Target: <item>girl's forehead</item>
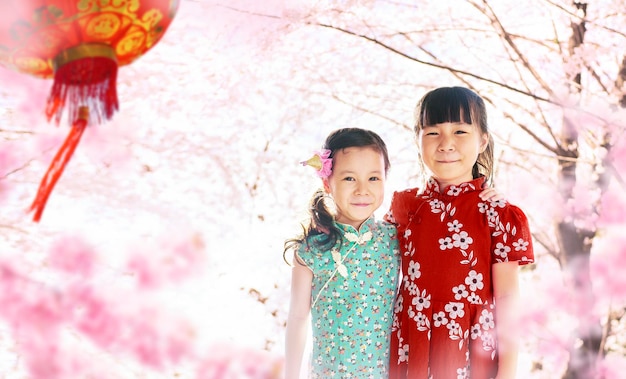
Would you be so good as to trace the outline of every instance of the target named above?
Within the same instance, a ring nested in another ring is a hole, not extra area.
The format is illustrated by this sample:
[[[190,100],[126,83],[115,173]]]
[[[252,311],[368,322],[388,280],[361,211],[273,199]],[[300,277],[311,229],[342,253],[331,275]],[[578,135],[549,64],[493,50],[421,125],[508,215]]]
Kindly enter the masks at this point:
[[[384,166],[384,157],[382,153],[376,149],[368,146],[369,147],[351,147],[338,150],[333,156],[333,167],[337,169],[340,165],[344,169],[351,168],[349,169],[363,168],[375,166],[378,166],[379,163]]]
[[[372,146],[363,146],[361,147],[355,146],[351,147],[341,148],[334,152],[333,157],[351,156],[367,154],[375,153],[381,155],[383,154]]]

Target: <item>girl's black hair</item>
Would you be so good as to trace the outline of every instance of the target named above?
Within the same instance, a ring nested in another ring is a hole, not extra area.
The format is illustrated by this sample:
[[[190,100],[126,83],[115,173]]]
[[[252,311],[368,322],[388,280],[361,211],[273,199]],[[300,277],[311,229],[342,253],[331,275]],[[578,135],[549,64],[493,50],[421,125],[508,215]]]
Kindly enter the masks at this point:
[[[284,245],[283,259],[288,263],[286,256],[287,251],[295,249],[302,243],[310,243],[311,237],[318,236],[320,238],[315,238],[314,243],[319,247],[329,249],[333,247],[341,237],[341,231],[334,225],[334,215],[331,213],[326,204],[327,196],[323,189],[318,189],[311,198],[309,212],[311,217],[307,226],[302,224],[303,232],[300,236],[287,240]],[[344,128],[333,131],[326,139],[323,148],[331,151],[329,158],[333,158],[335,153],[340,150],[352,147],[370,147],[383,155],[386,174],[390,166],[387,148],[385,143],[379,135],[372,131],[359,128]]]
[[[473,167],[472,173],[474,179],[484,175],[489,186],[493,179],[494,151],[494,142],[488,128],[486,107],[482,98],[476,93],[466,87],[441,87],[428,92],[417,104],[415,114],[416,121],[414,130],[416,135],[426,126],[449,122],[454,123],[460,122],[477,125],[482,133],[488,135],[489,141],[485,150],[478,155],[477,161]]]

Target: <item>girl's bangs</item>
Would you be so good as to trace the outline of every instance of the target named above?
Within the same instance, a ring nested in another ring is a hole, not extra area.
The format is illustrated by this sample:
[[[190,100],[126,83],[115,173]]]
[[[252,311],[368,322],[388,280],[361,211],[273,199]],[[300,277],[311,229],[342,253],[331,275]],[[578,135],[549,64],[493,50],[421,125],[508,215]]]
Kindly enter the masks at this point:
[[[418,125],[425,126],[433,125],[443,123],[461,123],[472,124],[472,113],[469,101],[465,96],[449,96],[452,94],[448,93],[441,96],[436,96],[439,94],[432,94],[432,97],[424,99],[421,108],[422,113]]]

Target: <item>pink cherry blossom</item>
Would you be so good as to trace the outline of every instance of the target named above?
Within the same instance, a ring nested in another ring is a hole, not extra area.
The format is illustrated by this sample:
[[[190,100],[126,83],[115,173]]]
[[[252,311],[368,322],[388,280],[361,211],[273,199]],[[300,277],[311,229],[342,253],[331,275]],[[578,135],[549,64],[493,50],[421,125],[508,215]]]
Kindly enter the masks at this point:
[[[82,277],[86,277],[92,274],[96,257],[93,248],[85,243],[84,240],[78,237],[65,237],[55,241],[50,248],[49,254],[49,258],[50,265],[54,268],[69,274],[78,275]]]

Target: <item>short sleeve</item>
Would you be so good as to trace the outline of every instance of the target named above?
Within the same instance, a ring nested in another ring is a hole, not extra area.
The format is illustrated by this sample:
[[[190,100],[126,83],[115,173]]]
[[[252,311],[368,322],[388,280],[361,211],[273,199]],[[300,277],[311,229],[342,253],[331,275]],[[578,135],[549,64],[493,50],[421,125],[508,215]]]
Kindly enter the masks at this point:
[[[417,189],[409,189],[407,190],[394,192],[389,211],[384,215],[384,220],[395,225],[407,225],[410,217],[409,210],[415,209],[415,205],[413,204],[416,200]]]
[[[516,261],[521,265],[529,264],[534,262],[534,254],[531,234],[527,218],[523,211],[516,206],[500,201],[490,203],[490,207],[487,211],[489,225],[492,230],[492,240],[491,247],[493,262],[509,262]]]
[[[294,250],[295,257],[299,262],[307,267],[313,271],[314,261],[314,254],[311,248],[310,243],[306,242],[303,242],[299,244],[298,248]]]

